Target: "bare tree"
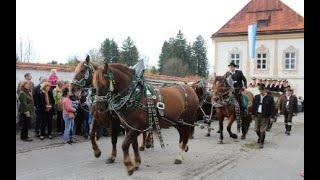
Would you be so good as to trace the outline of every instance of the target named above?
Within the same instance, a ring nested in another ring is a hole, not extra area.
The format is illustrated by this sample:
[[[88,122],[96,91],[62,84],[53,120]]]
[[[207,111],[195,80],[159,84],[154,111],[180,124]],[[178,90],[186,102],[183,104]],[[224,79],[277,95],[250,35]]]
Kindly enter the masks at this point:
[[[92,49],[90,49],[87,54],[89,55],[91,60],[96,62],[103,61],[103,58],[101,53],[98,49],[94,48]]]
[[[24,62],[23,61],[23,46],[22,37],[20,37],[20,47],[19,51],[20,55],[20,61]]]
[[[24,41],[22,37],[20,37],[20,41],[18,46],[17,48],[17,52],[20,54],[16,56],[18,56],[20,61],[23,62],[30,62],[32,59],[34,54],[33,45],[32,41],[28,38],[27,37]]]

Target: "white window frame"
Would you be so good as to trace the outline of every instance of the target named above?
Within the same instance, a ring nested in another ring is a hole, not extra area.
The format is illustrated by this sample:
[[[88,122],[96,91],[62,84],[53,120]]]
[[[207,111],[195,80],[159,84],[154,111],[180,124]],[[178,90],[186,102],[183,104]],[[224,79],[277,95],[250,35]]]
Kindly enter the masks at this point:
[[[240,63],[241,65],[240,61],[241,57],[240,59],[240,53],[231,53],[230,56],[230,62],[232,62],[238,66],[235,68],[240,69]],[[237,56],[238,54],[238,58]],[[235,57],[232,57],[233,56]]]
[[[267,53],[265,52],[259,52],[257,53],[256,62],[257,62],[256,65],[256,69],[259,70],[266,70],[268,69],[267,64],[267,59],[268,61],[267,57]],[[263,65],[265,65],[265,68],[263,68]],[[260,64],[260,68],[258,67]],[[265,57],[262,56],[265,55]],[[259,56],[260,54],[260,58]]]
[[[296,52],[285,52],[285,70],[296,70],[296,66],[297,62],[296,57]],[[289,57],[287,57],[287,54],[289,54]],[[294,54],[294,57],[291,56]],[[292,69],[292,65],[294,66]],[[294,63],[291,62],[294,61]],[[288,69],[287,67],[288,65]]]

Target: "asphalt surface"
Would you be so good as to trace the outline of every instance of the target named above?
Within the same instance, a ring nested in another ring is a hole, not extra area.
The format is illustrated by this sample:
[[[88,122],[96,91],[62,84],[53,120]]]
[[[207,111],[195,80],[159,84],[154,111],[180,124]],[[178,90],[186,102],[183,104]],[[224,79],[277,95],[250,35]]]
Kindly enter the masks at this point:
[[[293,118],[293,125],[290,137],[286,135],[282,116],[280,116],[270,132],[267,132],[264,147],[263,149],[258,148],[257,137],[253,130],[254,122],[252,123],[248,134],[246,140],[235,140],[230,138],[226,130],[224,130],[225,144],[218,144],[218,134],[216,134],[218,123],[214,121],[213,126],[216,129],[211,133],[211,137],[205,137],[206,131],[196,127],[195,138],[189,141],[189,151],[185,154],[185,158],[182,164],[178,165],[173,163],[179,152],[178,143],[178,133],[174,128],[162,129],[163,138],[166,146],[163,150],[156,136],[154,149],[148,149],[140,153],[142,160],[139,170],[134,172],[133,176],[128,176],[125,168],[122,162],[122,151],[121,146],[124,136],[120,136],[118,142],[118,156],[113,164],[106,164],[105,161],[111,152],[111,142],[110,137],[103,137],[97,142],[102,152],[101,158],[95,158],[91,146],[91,142],[79,136],[76,136],[77,142],[71,146],[64,143],[61,136],[56,136],[53,140],[47,139],[42,141],[36,138],[31,142],[24,142],[20,140],[18,133],[16,139],[16,179],[21,180],[49,179],[84,180],[121,179],[142,179],[149,180],[160,179],[175,180],[186,179],[253,180],[293,180],[304,179],[300,176],[300,172],[304,169],[304,113],[299,113],[298,116]],[[232,129],[236,133],[236,123],[234,123]],[[131,147],[130,150],[131,159],[133,159],[133,152]],[[30,129],[30,136],[34,132]],[[141,142],[141,136],[138,141]]]

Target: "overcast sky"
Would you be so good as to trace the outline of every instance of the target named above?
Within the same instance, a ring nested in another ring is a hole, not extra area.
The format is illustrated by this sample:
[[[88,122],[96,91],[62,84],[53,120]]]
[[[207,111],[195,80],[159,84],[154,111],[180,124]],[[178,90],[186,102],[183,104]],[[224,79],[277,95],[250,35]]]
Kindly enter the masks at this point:
[[[130,36],[139,50],[140,55],[149,58],[149,65],[156,65],[164,41],[171,37],[175,37],[180,28],[188,42],[193,43],[198,35],[203,36],[207,43],[208,57],[209,61],[213,61],[213,46],[210,36],[217,31],[251,0],[155,0],[16,0],[16,41],[19,42],[20,38],[24,39],[30,39],[33,44],[34,55],[35,55],[33,62],[45,63],[55,60],[59,62],[65,63],[69,57],[76,55],[81,59],[84,59],[87,52],[93,48],[99,48],[102,42],[107,38],[113,38],[121,48],[123,40]],[[304,0],[281,0],[286,4],[304,17]]]

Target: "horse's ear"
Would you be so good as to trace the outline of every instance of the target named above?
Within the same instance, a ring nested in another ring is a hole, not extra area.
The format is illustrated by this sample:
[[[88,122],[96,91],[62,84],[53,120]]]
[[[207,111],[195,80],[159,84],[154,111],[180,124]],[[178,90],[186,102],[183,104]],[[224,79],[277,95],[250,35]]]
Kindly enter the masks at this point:
[[[104,71],[107,72],[108,72],[109,66],[108,68],[108,63],[105,63],[104,67]]]
[[[216,73],[213,73],[212,83],[213,82],[214,82],[216,78]]]
[[[85,60],[87,64],[90,62],[90,57],[91,56],[87,55]]]

